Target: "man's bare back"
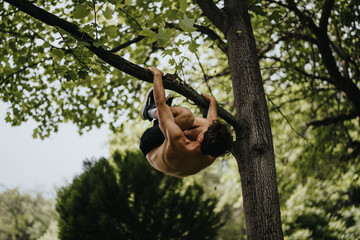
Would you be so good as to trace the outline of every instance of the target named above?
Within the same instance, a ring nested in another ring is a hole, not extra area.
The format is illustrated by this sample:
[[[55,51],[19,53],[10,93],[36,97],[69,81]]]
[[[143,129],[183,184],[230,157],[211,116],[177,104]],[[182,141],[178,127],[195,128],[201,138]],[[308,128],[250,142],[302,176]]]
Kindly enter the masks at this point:
[[[165,139],[160,144],[148,151],[143,151],[150,164],[156,169],[169,175],[179,177],[183,177],[195,174],[213,163],[216,157],[211,156],[203,153],[202,147],[202,143],[204,139],[204,135],[212,123],[217,120],[216,100],[208,94],[202,94],[205,99],[209,102],[209,108],[207,118],[198,118],[193,116],[190,110],[180,107],[171,107],[166,104],[165,91],[162,79],[163,73],[156,68],[152,67],[148,69],[154,74],[153,87],[153,95],[159,122],[159,127]],[[144,133],[142,140],[143,141],[144,135],[149,135]],[[157,126],[152,127],[156,128]]]

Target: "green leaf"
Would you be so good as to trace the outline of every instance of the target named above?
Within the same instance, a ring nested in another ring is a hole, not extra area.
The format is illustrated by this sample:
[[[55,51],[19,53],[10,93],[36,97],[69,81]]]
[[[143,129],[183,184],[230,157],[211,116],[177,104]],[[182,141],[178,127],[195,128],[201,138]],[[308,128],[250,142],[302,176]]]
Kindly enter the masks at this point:
[[[156,37],[157,35],[157,34],[149,29],[145,29],[145,27],[139,34],[143,36],[148,37],[147,44],[149,44],[154,42],[158,39]]]
[[[60,66],[56,68],[55,71],[57,74],[60,74],[66,71],[68,68],[64,66]]]
[[[164,50],[161,54],[162,57],[168,56],[172,56],[176,51],[175,49],[168,49]]]
[[[114,37],[118,36],[118,30],[119,30],[117,26],[108,26],[104,28],[104,31],[106,35],[110,37]]]
[[[140,35],[147,37],[151,37],[155,35],[156,35],[156,33],[149,29],[144,28],[139,34]]]
[[[82,41],[80,41],[78,42],[79,46],[83,46],[90,47],[90,43]]]
[[[198,44],[194,41],[192,41],[189,45],[188,49],[193,53],[196,53],[200,45]]]
[[[188,18],[186,14],[184,14],[183,19],[181,19],[179,20],[179,24],[180,28],[186,32],[192,32],[196,30],[197,29],[193,27],[194,23],[195,23],[195,19]]]
[[[86,79],[87,75],[88,77],[88,73],[89,72],[85,71],[82,70],[78,72],[78,77],[82,79]]]
[[[168,61],[169,65],[173,66],[176,65],[175,59],[172,58]]]
[[[282,16],[279,11],[276,11],[272,12],[272,13],[269,17],[270,20],[275,20],[273,21],[278,22],[282,17]]]
[[[152,21],[150,20],[154,19],[155,15],[152,11],[150,14],[149,12],[148,21]]]
[[[64,52],[58,49],[54,48],[52,50],[53,55],[54,53],[54,58],[57,60],[59,60],[63,58],[64,56]]]
[[[5,121],[9,123],[12,121],[11,117],[9,112],[7,112],[7,116],[5,117]]]
[[[106,8],[103,12],[103,14],[105,18],[110,20],[110,19],[114,18],[112,17],[113,13],[113,10],[111,8],[107,7]]]
[[[71,80],[67,82],[65,82],[63,83],[63,87],[66,88],[73,88],[75,85],[73,81]]]
[[[33,132],[32,138],[33,137],[35,140],[38,136],[38,132],[39,134],[38,128],[35,128]]]
[[[158,35],[157,33],[156,38],[158,42],[160,47],[163,47],[170,39],[172,35],[172,30],[170,29],[165,29],[165,24],[161,24],[159,29],[158,31]]]
[[[76,6],[75,7],[73,12],[73,16],[78,19],[81,19],[89,15],[91,11],[90,7],[89,7],[86,5],[78,5]]]
[[[180,14],[181,14],[178,10],[172,9],[168,9],[170,10],[166,11],[165,16],[166,18],[167,16],[168,20],[172,21],[177,19],[180,18]]]
[[[266,12],[259,6],[257,5],[253,5],[249,10],[253,12],[258,15],[265,16],[266,16]]]
[[[187,0],[180,0],[179,5],[180,3],[180,11],[185,12],[185,11],[187,7]]]
[[[97,47],[101,47],[105,50],[108,49],[106,48],[108,47],[103,44],[99,42],[95,42],[94,41],[93,46],[99,48]]]
[[[77,74],[73,71],[70,71],[66,72],[66,73],[64,77],[69,81],[73,80],[77,80]]]

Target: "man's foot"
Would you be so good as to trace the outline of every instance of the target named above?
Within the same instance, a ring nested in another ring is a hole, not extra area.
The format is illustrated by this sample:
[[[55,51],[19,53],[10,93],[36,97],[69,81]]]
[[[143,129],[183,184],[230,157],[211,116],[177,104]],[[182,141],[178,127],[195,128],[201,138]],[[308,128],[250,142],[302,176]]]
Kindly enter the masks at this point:
[[[174,95],[170,93],[166,98],[166,103],[170,108],[172,103],[172,102],[174,98]],[[159,125],[159,120],[157,119],[156,118],[153,122],[153,126]]]
[[[147,120],[152,121],[152,118],[149,116],[148,111],[156,107],[155,102],[154,96],[153,93],[153,88],[150,88],[146,94],[145,100],[140,110],[140,116],[143,120]]]
[[[155,101],[153,93],[153,88],[150,88],[146,94],[145,101],[142,106],[140,111],[140,115],[143,120],[147,120],[151,121],[154,119],[149,116],[148,111],[154,108],[156,108]],[[172,102],[174,98],[173,94],[170,93],[166,98],[166,104],[171,107]]]

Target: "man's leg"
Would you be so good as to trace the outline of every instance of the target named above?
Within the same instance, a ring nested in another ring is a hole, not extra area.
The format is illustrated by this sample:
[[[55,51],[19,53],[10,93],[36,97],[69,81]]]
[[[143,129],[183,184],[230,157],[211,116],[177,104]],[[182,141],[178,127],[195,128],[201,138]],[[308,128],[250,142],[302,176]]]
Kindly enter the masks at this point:
[[[174,107],[170,107],[171,110],[175,119],[175,123],[179,126],[182,131],[184,131],[190,129],[193,125],[195,118],[193,115],[193,113],[188,108],[182,107],[172,106]]]
[[[195,119],[191,111],[188,109],[184,107],[172,107],[171,105],[173,97],[174,96],[170,95],[166,97],[166,102],[170,107],[172,112],[175,119],[175,123],[184,131],[190,128],[193,124]],[[145,98],[145,101],[140,111],[140,115],[143,120],[147,120],[151,121],[154,119],[158,120],[158,115],[157,110],[155,106],[155,102],[153,94],[153,90],[152,88],[148,90],[148,91]],[[155,121],[154,125],[158,124],[159,123]]]
[[[190,129],[193,125],[195,119],[192,113],[188,108],[175,106],[171,106],[170,109],[175,119],[175,123],[179,126],[182,131],[184,131]],[[158,109],[154,108],[148,111],[148,113],[149,117],[158,121],[158,115],[157,110]],[[157,124],[159,123],[154,123]]]
[[[143,120],[147,120],[152,121],[153,119],[157,119],[157,111],[155,103],[154,95],[153,94],[153,88],[150,88],[146,94],[145,100],[140,110],[140,116]],[[166,104],[169,106],[171,106],[174,96],[171,94],[169,94],[166,98]]]

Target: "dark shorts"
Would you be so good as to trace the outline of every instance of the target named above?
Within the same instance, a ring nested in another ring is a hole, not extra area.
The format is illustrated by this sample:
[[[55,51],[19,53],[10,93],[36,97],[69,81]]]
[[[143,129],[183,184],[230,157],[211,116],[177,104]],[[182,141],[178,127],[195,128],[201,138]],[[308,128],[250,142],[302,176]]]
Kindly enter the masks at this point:
[[[158,124],[146,130],[143,134],[140,140],[140,148],[144,155],[145,156],[153,149],[159,146],[164,142],[165,138]]]

